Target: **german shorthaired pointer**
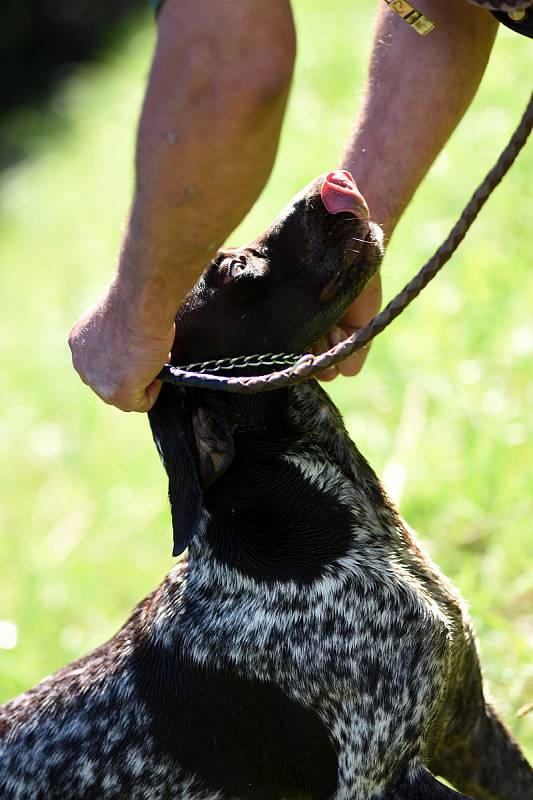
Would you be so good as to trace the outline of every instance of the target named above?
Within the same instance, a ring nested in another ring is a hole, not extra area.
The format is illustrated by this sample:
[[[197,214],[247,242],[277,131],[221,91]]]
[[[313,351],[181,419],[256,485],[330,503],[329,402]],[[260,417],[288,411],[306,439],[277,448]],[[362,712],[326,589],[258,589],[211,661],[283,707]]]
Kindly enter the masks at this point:
[[[434,778],[439,774],[476,800],[526,800],[533,797],[533,772],[484,696],[474,635],[459,593],[428,559],[387,498],[375,474],[348,437],[337,409],[314,380],[294,387],[247,397],[164,386],[149,419],[168,477],[176,555],[188,546],[188,558],[179,562],[112,640],[6,705],[0,713],[0,795],[3,800],[107,800],[118,798],[173,800],[443,800],[464,797]],[[263,235],[241,249],[222,250],[207,268],[179,311],[174,363],[273,351],[303,351],[333,325],[376,269],[381,255],[380,236],[349,173],[336,172],[312,182]]]

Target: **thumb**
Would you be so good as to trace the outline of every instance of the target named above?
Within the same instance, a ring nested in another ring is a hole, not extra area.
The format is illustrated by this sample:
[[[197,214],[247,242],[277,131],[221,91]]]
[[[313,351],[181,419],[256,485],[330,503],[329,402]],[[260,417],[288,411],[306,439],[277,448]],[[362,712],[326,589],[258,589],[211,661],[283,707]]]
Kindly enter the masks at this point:
[[[155,379],[145,390],[144,397],[140,405],[137,410],[140,412],[147,412],[153,407],[162,388],[162,380]]]

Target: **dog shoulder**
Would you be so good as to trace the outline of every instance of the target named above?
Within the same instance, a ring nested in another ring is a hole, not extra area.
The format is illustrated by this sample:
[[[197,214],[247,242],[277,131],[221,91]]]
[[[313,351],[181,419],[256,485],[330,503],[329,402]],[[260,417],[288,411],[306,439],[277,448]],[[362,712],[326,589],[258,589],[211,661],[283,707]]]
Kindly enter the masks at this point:
[[[259,786],[272,797],[286,796],[303,788],[314,796],[331,796],[336,785],[337,758],[327,730],[316,712],[288,696],[280,685],[269,680],[242,676],[229,662],[222,667],[209,659],[199,660],[188,647],[185,639],[177,634],[171,647],[147,638],[136,646],[134,672],[137,696],[142,700],[150,716],[149,730],[159,755],[168,757],[199,778],[209,787],[218,789],[230,796],[255,797],[255,787]]]

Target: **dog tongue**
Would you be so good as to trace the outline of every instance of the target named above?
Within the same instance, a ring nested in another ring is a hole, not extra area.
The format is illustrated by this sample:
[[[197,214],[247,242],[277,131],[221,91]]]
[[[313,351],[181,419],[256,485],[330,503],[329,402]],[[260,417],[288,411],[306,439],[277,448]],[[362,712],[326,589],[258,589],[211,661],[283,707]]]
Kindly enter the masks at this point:
[[[334,214],[342,212],[350,212],[360,218],[369,218],[369,211],[366,202],[358,189],[353,177],[349,171],[342,170],[330,172],[325,178],[321,190],[321,197],[325,207],[330,213]]]

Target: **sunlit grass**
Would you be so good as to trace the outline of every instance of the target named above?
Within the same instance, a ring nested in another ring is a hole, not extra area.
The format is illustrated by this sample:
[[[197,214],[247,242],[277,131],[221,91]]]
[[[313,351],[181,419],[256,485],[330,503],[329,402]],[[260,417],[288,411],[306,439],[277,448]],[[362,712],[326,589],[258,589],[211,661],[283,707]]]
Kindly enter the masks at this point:
[[[71,368],[65,335],[76,316],[95,299],[110,275],[129,199],[134,131],[155,32],[147,14],[99,64],[86,68],[59,90],[46,119],[27,112],[15,121],[21,137],[31,138],[35,156],[3,176],[0,221],[2,264],[0,455],[2,467],[0,506],[3,564],[0,586],[0,620],[15,623],[19,637],[14,648],[13,627],[2,627],[7,639],[0,637],[0,694],[2,700],[27,688],[42,676],[83,653],[114,632],[134,604],[156,583],[172,562],[164,477],[143,416],[125,415],[102,404],[78,381]],[[331,390],[344,412],[354,440],[397,495],[402,512],[468,600],[480,636],[486,672],[498,705],[533,756],[533,715],[516,720],[516,709],[533,699],[533,574],[531,553],[532,483],[531,359],[533,352],[531,233],[533,157],[530,146],[493,196],[450,266],[375,344],[366,368],[358,379],[337,381]],[[259,230],[306,181],[336,164],[361,92],[375,3],[337,1],[334,14],[317,0],[296,0],[295,9],[300,39],[298,69],[277,165],[265,194],[231,241],[240,242]],[[393,295],[434,250],[507,139],[526,102],[533,63],[529,42],[502,30],[484,85],[472,108],[416,198],[392,242],[383,269],[386,296]]]

